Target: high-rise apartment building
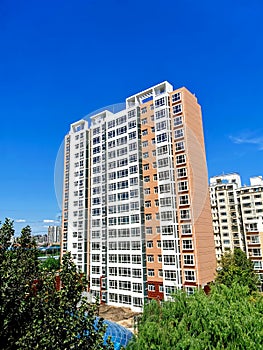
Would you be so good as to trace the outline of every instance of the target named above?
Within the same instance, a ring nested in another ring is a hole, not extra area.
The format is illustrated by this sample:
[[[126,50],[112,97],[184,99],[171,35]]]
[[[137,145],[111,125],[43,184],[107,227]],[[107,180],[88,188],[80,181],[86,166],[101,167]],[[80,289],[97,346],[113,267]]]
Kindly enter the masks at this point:
[[[212,177],[210,180],[210,194],[216,254],[217,259],[220,260],[223,254],[227,251],[232,251],[236,248],[240,248],[247,253],[247,257],[253,262],[254,266],[255,272],[259,274],[261,280],[263,283],[263,255],[262,257],[263,247],[263,182],[262,177],[256,177],[250,178],[250,186],[242,186],[240,176],[235,173]]]
[[[65,140],[65,161],[62,230],[62,253],[70,250],[76,263],[87,275],[93,295],[110,304],[141,309],[145,298],[167,299],[176,288],[185,288],[190,294],[197,286],[203,286],[214,279],[216,263],[214,251],[214,241],[210,205],[201,112],[196,97],[185,88],[174,90],[171,84],[164,82],[125,99],[127,104],[121,111],[114,113],[107,109],[90,117],[90,127],[85,119],[71,125],[70,131]]]
[[[216,253],[216,257],[219,261],[225,252],[230,250],[232,251],[236,248],[245,249],[245,243],[244,238],[243,225],[239,203],[236,190],[241,187],[241,180],[239,174],[235,173],[230,174],[224,174],[220,176],[215,176],[210,179],[210,195],[215,243]]]
[[[245,234],[245,243],[246,241],[245,249],[248,257],[253,263],[255,272],[259,275],[261,283],[261,291],[263,284],[263,216],[263,180],[261,176],[250,178],[250,186],[243,186],[237,190],[237,195],[239,199],[241,213],[242,217],[244,234]]]

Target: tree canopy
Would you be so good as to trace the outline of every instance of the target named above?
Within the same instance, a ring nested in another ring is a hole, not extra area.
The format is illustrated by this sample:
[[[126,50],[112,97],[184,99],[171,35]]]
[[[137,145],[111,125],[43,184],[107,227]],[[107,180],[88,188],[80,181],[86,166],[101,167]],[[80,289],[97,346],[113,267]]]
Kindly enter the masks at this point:
[[[247,258],[246,253],[239,249],[235,249],[234,252],[229,252],[225,253],[220,262],[220,264],[216,278],[216,283],[223,284],[230,287],[234,284],[240,284],[243,286],[247,286],[251,292],[257,290],[259,282],[258,276],[254,273],[254,266],[252,262]]]
[[[178,349],[185,350],[222,349],[245,349],[256,350],[263,349],[263,300],[261,294],[255,293],[252,297],[247,286],[234,285],[230,288],[224,285],[213,285],[208,296],[201,290],[188,297],[184,291],[177,291],[174,297],[175,301],[167,301],[160,303],[156,301],[152,301],[144,307],[144,311],[138,326],[138,334],[128,347],[129,350],[174,350]]]
[[[103,339],[105,331],[105,326],[102,319],[96,317],[98,305],[89,303],[85,298],[81,298],[83,292],[87,286],[87,282],[84,276],[79,274],[69,254],[64,255],[61,268],[59,273],[60,289],[56,288],[58,280],[57,272],[44,268],[40,268],[36,246],[31,234],[30,226],[25,227],[21,232],[21,236],[14,239],[13,221],[7,219],[0,228],[0,333],[1,349],[11,350],[20,349],[30,350],[37,349],[41,350],[48,349],[60,350],[75,349],[88,349],[92,350],[105,349],[109,350],[113,349],[113,345],[109,342],[105,345]]]

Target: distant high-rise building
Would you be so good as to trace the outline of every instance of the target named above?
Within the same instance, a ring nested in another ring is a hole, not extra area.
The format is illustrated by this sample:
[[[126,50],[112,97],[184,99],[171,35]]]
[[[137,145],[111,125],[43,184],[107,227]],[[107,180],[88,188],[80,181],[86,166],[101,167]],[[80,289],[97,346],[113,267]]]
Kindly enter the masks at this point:
[[[50,245],[55,244],[56,242],[56,244],[60,243],[61,231],[61,227],[59,226],[49,226],[48,229],[47,243]]]
[[[197,286],[203,286],[214,279],[216,263],[209,195],[201,112],[196,97],[185,88],[174,90],[171,84],[164,82],[127,98],[125,107],[120,112],[103,111],[92,116],[90,127],[85,119],[71,125],[70,132],[65,138],[65,156],[64,187],[62,221],[62,253],[70,250],[77,266],[87,274],[92,294],[108,304],[131,307],[139,310],[146,298],[167,299],[176,288],[184,288],[191,294]]]
[[[263,283],[263,259],[262,255],[263,249],[263,180],[261,176],[250,178],[250,186],[242,186],[240,177],[237,173],[229,174],[212,177],[210,180],[210,193],[213,222],[216,253],[217,260],[220,260],[223,254],[227,251],[232,251],[236,248],[240,248],[247,253],[247,257],[253,262],[254,266],[255,272],[259,274],[260,279]]]
[[[236,190],[241,187],[241,180],[239,175],[235,173],[230,174],[224,174],[220,176],[215,176],[210,179],[210,194],[212,213],[216,253],[216,257],[219,261],[226,251],[232,250],[235,248],[245,249],[245,242],[240,208]]]

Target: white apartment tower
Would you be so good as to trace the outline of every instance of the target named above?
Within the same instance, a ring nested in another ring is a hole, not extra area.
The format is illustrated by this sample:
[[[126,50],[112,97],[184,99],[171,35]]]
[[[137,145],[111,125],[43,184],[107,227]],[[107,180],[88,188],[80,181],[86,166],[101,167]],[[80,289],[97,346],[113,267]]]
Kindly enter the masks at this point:
[[[236,248],[239,248],[246,252],[248,258],[253,262],[255,271],[259,276],[262,284],[263,280],[263,189],[263,180],[261,176],[254,177],[250,178],[250,186],[242,186],[240,176],[235,173],[216,176],[210,178],[210,195],[216,254],[218,262],[226,251],[232,251]]]
[[[240,209],[236,190],[241,187],[241,180],[239,175],[235,173],[230,174],[226,174],[210,178],[210,195],[212,214],[214,234],[217,261],[220,260],[223,254],[227,251],[233,251],[235,247],[244,250],[245,246],[243,227]]]
[[[91,116],[89,126],[87,120],[81,120],[71,125],[70,132],[65,138],[65,162],[62,227],[63,231],[62,252],[71,251],[75,262],[88,276],[90,291],[103,302],[118,306],[128,306],[136,310],[141,308],[146,298],[167,299],[176,288],[185,288],[190,294],[197,286],[203,286],[213,280],[216,266],[212,223],[211,216],[201,113],[196,97],[183,87],[174,91],[171,84],[164,82],[126,99],[125,107],[120,112],[102,111]]]

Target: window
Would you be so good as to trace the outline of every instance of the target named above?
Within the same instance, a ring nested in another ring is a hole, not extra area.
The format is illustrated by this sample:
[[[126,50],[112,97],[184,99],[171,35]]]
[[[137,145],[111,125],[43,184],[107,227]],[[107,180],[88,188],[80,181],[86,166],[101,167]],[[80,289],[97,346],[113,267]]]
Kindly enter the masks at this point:
[[[174,125],[175,127],[181,125],[182,125],[183,121],[183,120],[182,116],[177,116],[179,117],[174,118]]]
[[[181,195],[183,196],[179,196],[179,204],[182,205],[188,205],[189,203],[189,196],[187,195]]]
[[[139,223],[139,214],[135,214],[130,216],[131,218],[131,224],[135,223]]]
[[[165,272],[164,270],[165,276],[165,280],[174,281],[176,281],[176,273],[175,271],[167,270]]]
[[[119,262],[120,264],[125,263],[129,263],[131,262],[131,258],[130,255],[124,254],[119,254]]]
[[[152,234],[152,227],[146,227],[146,234]]]
[[[122,216],[118,217],[118,225],[124,225],[129,224],[129,216]],[[109,220],[111,219],[110,217]],[[116,219],[115,217],[114,219]]]
[[[130,184],[131,186],[138,185],[138,178],[136,177],[132,178],[130,178]]]
[[[147,111],[147,107],[143,107],[142,109],[141,107],[141,114],[145,114]]]
[[[140,250],[141,248],[141,242],[139,241],[133,241],[131,242],[132,248],[131,246],[132,250]]]
[[[188,254],[183,256],[184,265],[194,265],[194,255],[192,254]]]
[[[179,178],[188,176],[187,175],[187,169],[185,168],[181,168],[177,169],[177,177]]]
[[[139,255],[132,255],[132,263],[135,264],[141,264],[141,256]]]
[[[148,249],[149,248],[153,248],[153,241],[147,241],[146,245]]]
[[[166,121],[163,121],[156,123],[156,131],[158,131],[165,130],[167,127],[167,123]]]
[[[146,171],[144,170],[149,170],[149,164],[145,164],[144,166],[143,164],[143,170]]]
[[[165,265],[174,265],[175,263],[175,255],[163,255],[164,266]]]
[[[254,269],[257,270],[261,270],[262,268],[262,261],[258,260],[259,261],[252,261],[252,262],[254,265]]]
[[[154,275],[154,269],[148,269],[148,271],[147,275],[150,277],[154,277],[155,273]]]
[[[147,208],[151,207],[151,201],[145,201],[145,207]]]
[[[180,181],[182,182],[178,182],[178,190],[179,192],[188,190],[188,182],[186,181]]]
[[[149,130],[145,129],[143,130],[142,131],[142,135],[144,136],[148,135],[148,131]]]
[[[135,116],[136,115],[135,110],[130,110],[132,111],[128,111],[128,118],[131,118]]]
[[[145,183],[150,182],[150,176],[144,176],[144,182],[147,182]]]
[[[191,218],[190,214],[190,210],[188,209],[183,209],[185,210],[180,210],[180,214],[181,220],[187,220]]]
[[[109,229],[109,238],[113,238],[117,237],[117,233],[116,229]]]
[[[159,107],[165,105],[165,99],[163,96],[162,98],[155,100],[155,107]]]
[[[131,129],[136,127],[136,120],[132,121],[131,120],[128,124],[128,128]]]
[[[182,105],[180,104],[173,106],[173,114],[177,114],[181,112],[182,112]]]
[[[120,241],[118,245],[120,251],[121,250],[130,250],[130,242],[128,241]]]
[[[109,121],[108,124],[108,129],[109,129],[115,126],[115,120],[111,120],[113,121]]]
[[[142,147],[147,147],[148,145],[148,141],[143,141],[142,143]]]
[[[158,166],[159,168],[168,166],[169,164],[169,162],[168,158],[161,158],[163,159],[159,159],[158,162]]]
[[[193,241],[190,239],[183,239],[183,249],[186,250],[193,250]]]
[[[178,129],[174,131],[174,135],[175,139],[180,138],[184,136],[184,132],[183,129]]]
[[[172,225],[168,225],[166,226],[162,226],[162,234],[167,235],[172,234],[173,232],[173,227]]]
[[[163,207],[167,206],[171,206],[172,201],[171,197],[163,197],[165,198],[160,198],[160,206]]]
[[[184,154],[176,156],[176,163],[178,164],[182,164],[186,162],[186,156],[187,155]]]
[[[185,276],[185,280],[188,281],[195,281],[195,271],[191,270],[185,270],[184,272]]]
[[[174,248],[174,241],[172,240],[164,240],[163,243],[163,250],[173,250]]]
[[[169,170],[164,171],[160,172],[159,173],[159,181],[161,181],[166,180],[170,178],[170,174]]]
[[[155,113],[155,119],[157,120],[162,118],[165,117],[166,113],[166,109],[162,109],[158,111]]]
[[[122,124],[126,122],[126,115],[122,116],[118,118],[117,117],[116,124],[117,125],[118,125]]]
[[[149,153],[148,152],[144,152],[143,154],[143,158],[148,158],[149,157]]]
[[[122,147],[124,148],[121,148],[117,150],[117,156],[119,157],[124,155],[127,154],[127,147]],[[115,155],[115,150],[114,153]]]
[[[130,236],[129,229],[127,228],[124,229],[123,227],[122,229],[118,229],[118,237],[128,237]]]
[[[141,278],[141,269],[132,269],[132,277],[135,278]]]
[[[123,267],[119,267],[119,276],[128,277],[132,276],[131,275],[131,269],[129,268]]]
[[[260,243],[259,238],[259,236],[255,235],[254,236],[250,236],[250,243],[252,244],[256,244]]]
[[[182,224],[181,227],[182,234],[192,234],[192,229],[191,224]]]
[[[154,262],[154,256],[152,255],[148,255],[147,257],[147,261],[150,263]]]
[[[180,100],[181,98],[181,94],[179,91],[177,94],[176,92],[173,96],[172,94],[172,102],[175,102]]]
[[[135,139],[136,137],[136,131],[132,131],[134,132],[129,133],[129,140]]]
[[[135,292],[140,292],[138,293],[142,292],[142,284],[140,283],[133,283],[132,286],[132,291]]]
[[[131,202],[130,205],[130,210],[139,210],[139,202]]]
[[[143,118],[141,121],[142,126],[143,125],[147,124],[147,118]]]
[[[165,133],[157,135],[156,140],[157,143],[159,143],[167,141],[167,133]]]
[[[117,250],[117,242],[109,242],[109,250]]]
[[[145,195],[150,194],[150,188],[146,188],[145,187],[144,192]]]
[[[147,221],[152,220],[152,214],[145,214],[145,220]]]
[[[149,284],[148,287],[148,291],[150,291],[154,292],[155,290],[155,286],[153,284]]]
[[[137,165],[129,167],[130,174],[134,174],[137,173]]]
[[[130,198],[134,198],[138,197],[138,191],[136,188],[135,190],[131,190],[130,193]]]

